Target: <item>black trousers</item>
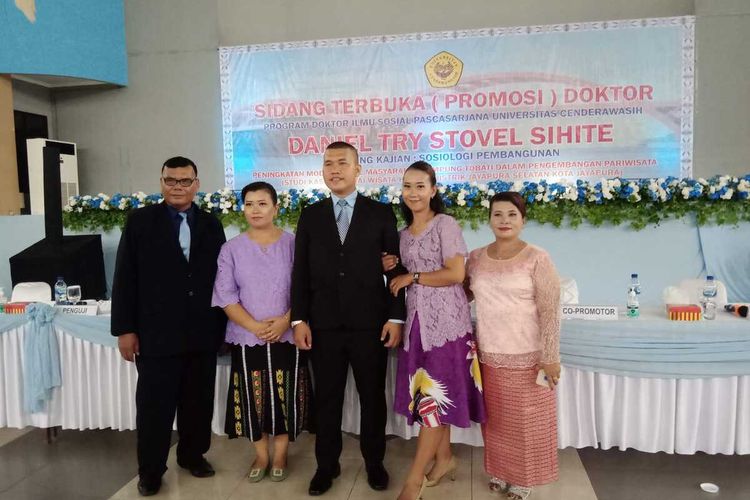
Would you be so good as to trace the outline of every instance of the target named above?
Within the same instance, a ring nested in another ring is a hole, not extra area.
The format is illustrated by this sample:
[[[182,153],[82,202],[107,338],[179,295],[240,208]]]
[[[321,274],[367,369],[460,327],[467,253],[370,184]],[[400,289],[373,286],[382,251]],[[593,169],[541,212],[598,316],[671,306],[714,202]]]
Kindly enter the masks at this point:
[[[200,352],[170,357],[154,357],[138,356],[136,360],[138,375],[136,394],[137,451],[139,467],[139,476],[149,478],[160,478],[167,469],[166,464],[169,452],[172,428],[176,411],[179,440],[177,447],[177,460],[183,464],[195,463],[210,448],[217,357],[215,353]]]
[[[359,396],[361,411],[360,445],[361,453],[367,464],[381,464],[385,454],[385,436],[386,414],[385,384],[387,361],[387,350],[380,339],[381,331],[314,330],[313,335],[311,357],[315,385],[317,430],[315,450],[318,468],[330,472],[338,462],[342,447],[341,429],[344,397],[349,365],[351,365]]]

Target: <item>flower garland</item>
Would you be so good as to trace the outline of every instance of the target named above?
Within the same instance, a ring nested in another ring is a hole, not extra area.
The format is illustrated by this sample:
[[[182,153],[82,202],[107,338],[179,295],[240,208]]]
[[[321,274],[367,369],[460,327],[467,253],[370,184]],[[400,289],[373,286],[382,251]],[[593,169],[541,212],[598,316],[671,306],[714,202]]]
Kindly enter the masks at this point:
[[[663,220],[694,214],[698,223],[735,224],[742,221],[750,221],[750,174],[740,178],[724,175],[708,179],[679,179],[674,177],[645,179],[604,179],[595,182],[582,180],[566,182],[494,181],[486,184],[464,183],[437,186],[449,213],[461,223],[476,228],[486,222],[489,201],[496,192],[513,191],[520,193],[527,202],[529,219],[559,227],[566,221],[573,228],[585,221],[593,225],[629,223],[632,228],[641,229],[651,224],[658,224]],[[72,230],[107,230],[124,225],[127,214],[130,210],[162,202],[162,195],[138,192],[131,195],[116,194],[111,197],[104,194],[71,197],[63,212],[64,226]],[[216,214],[225,225],[246,226],[238,191],[226,188],[212,193],[198,193],[195,201],[200,209]],[[329,191],[324,189],[292,189],[279,192],[279,225],[294,227],[303,208],[329,196]],[[379,188],[361,188],[360,193],[373,199],[396,206],[401,203],[401,187],[383,186]]]

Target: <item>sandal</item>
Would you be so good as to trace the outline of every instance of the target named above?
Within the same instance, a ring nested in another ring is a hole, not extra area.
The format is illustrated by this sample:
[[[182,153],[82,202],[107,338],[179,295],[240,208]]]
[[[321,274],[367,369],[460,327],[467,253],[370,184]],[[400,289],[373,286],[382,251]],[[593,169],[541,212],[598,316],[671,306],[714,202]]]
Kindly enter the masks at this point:
[[[510,485],[504,480],[498,478],[492,477],[489,482],[488,486],[491,492],[494,492],[502,494],[506,494]]]
[[[532,492],[532,488],[528,487],[516,486],[509,486],[508,492],[506,494],[509,500],[526,500],[530,496]]]

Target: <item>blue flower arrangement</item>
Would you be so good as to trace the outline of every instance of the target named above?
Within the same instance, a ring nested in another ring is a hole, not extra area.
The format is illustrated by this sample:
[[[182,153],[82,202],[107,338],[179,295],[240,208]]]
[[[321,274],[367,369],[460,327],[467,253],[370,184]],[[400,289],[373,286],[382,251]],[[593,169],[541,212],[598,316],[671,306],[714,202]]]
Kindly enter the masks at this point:
[[[496,192],[516,191],[527,201],[529,219],[560,226],[566,222],[574,228],[584,221],[594,225],[629,223],[635,230],[668,219],[694,215],[698,223],[735,224],[742,221],[750,221],[750,174],[743,177],[720,175],[707,179],[680,179],[672,177],[643,179],[603,179],[594,182],[585,180],[550,182],[545,180],[508,182],[499,179],[486,184],[460,183],[438,186],[438,191],[450,213],[461,223],[475,228],[486,222],[489,201]],[[129,195],[117,193],[111,196],[104,194],[71,197],[64,209],[64,224],[69,229],[109,230],[114,227],[122,227],[130,210],[162,202],[162,195],[139,192]],[[200,209],[216,214],[225,225],[246,226],[238,191],[226,188],[212,193],[198,193],[195,201]],[[279,218],[282,225],[294,227],[303,207],[329,197],[327,189],[286,189],[279,192]],[[402,202],[400,186],[382,186],[378,188],[361,188],[362,194],[378,201],[396,206]]]

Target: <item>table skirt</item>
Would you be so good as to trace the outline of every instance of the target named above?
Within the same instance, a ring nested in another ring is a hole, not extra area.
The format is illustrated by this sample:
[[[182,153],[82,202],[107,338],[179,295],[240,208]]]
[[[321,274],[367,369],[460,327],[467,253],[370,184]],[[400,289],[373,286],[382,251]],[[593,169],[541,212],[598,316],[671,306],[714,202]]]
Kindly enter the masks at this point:
[[[633,448],[641,451],[691,454],[700,451],[712,454],[750,454],[750,376],[737,376],[694,379],[669,379],[617,376],[565,367],[558,391],[558,427],[559,447]],[[79,339],[56,328],[61,357],[62,385],[54,390],[46,412],[27,415],[23,410],[23,328],[15,328],[0,335],[0,427],[45,427],[60,426],[65,429],[104,429],[131,430],[135,428],[135,392],[137,373],[134,364],[125,362],[116,349]],[[229,375],[228,365],[220,365],[217,371],[213,429],[216,434],[223,434],[226,393]],[[346,393],[342,430],[357,434],[359,429],[359,406],[354,381],[350,373]],[[386,432],[407,439],[418,435],[418,426],[409,426],[403,417],[389,410]],[[481,429],[476,424],[467,429],[452,429],[452,441],[477,446],[482,446]],[[391,355],[386,390],[388,406],[392,408],[397,358]]]

